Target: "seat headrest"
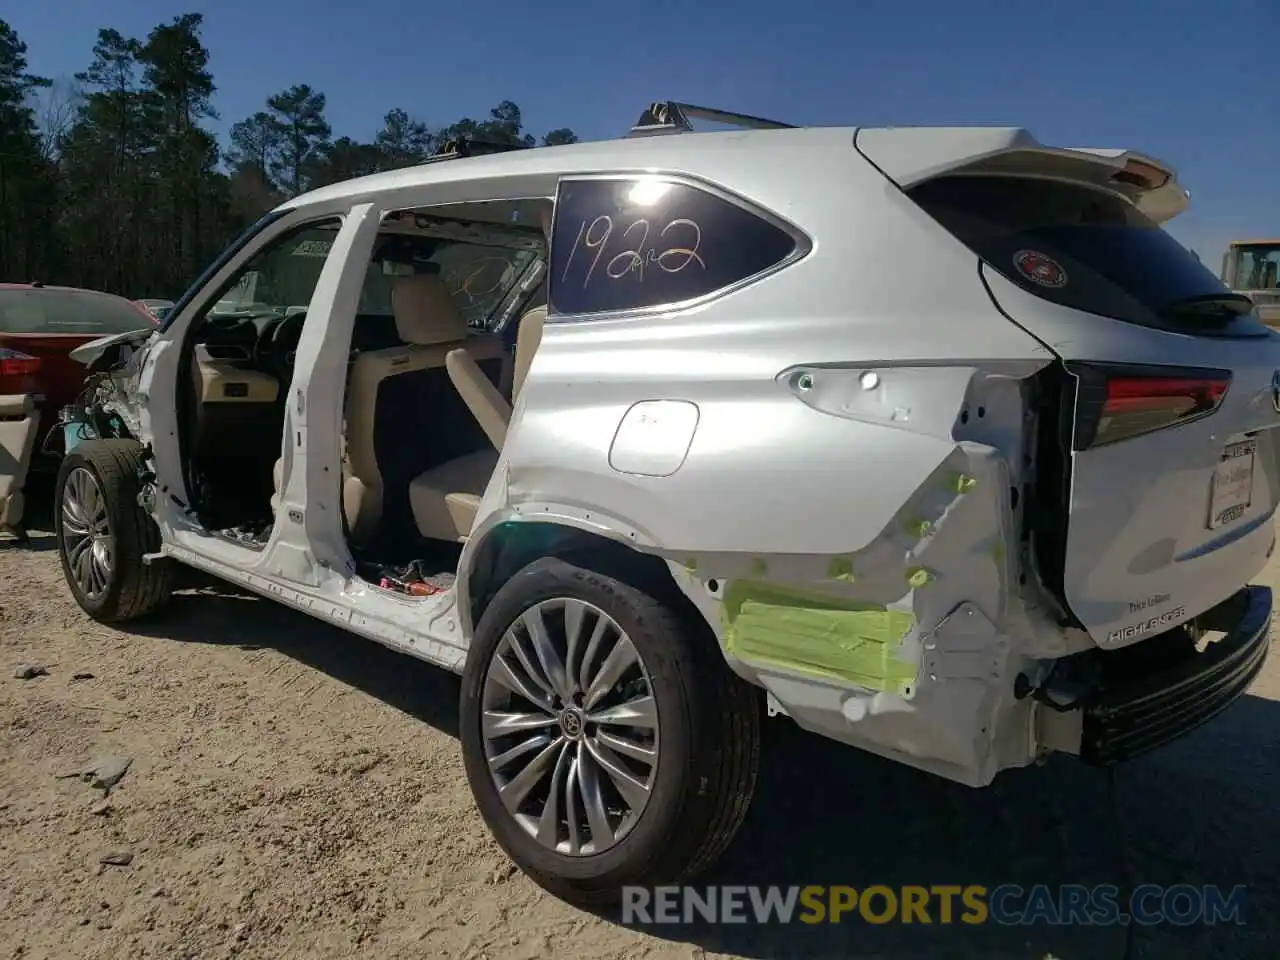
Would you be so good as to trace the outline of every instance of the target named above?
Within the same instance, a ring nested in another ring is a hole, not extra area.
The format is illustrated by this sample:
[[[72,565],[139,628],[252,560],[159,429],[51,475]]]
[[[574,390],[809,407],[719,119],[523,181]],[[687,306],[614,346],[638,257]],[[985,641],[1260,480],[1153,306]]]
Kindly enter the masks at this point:
[[[467,325],[446,286],[439,277],[431,275],[416,275],[399,279],[392,288],[392,308],[398,336],[407,344],[428,345],[464,340],[468,335]]]

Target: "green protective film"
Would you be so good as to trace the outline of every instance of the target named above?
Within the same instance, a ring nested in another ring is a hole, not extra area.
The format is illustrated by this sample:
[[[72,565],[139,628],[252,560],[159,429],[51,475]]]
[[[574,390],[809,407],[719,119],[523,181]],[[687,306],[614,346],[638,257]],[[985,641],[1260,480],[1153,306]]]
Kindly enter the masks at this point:
[[[901,693],[915,681],[917,666],[901,659],[901,640],[915,627],[914,615],[876,605],[811,593],[771,583],[737,580],[726,586],[722,606],[726,650],[744,661],[777,667],[881,691]]]

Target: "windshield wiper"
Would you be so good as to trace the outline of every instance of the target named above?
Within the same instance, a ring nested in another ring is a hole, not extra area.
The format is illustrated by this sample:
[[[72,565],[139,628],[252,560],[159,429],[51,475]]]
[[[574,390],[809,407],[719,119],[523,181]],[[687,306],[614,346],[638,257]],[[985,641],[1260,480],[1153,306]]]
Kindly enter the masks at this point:
[[[1222,292],[1193,296],[1174,301],[1164,306],[1159,312],[1164,319],[1178,321],[1227,324],[1236,319],[1251,314],[1255,309],[1255,303],[1245,295],[1228,292]]]

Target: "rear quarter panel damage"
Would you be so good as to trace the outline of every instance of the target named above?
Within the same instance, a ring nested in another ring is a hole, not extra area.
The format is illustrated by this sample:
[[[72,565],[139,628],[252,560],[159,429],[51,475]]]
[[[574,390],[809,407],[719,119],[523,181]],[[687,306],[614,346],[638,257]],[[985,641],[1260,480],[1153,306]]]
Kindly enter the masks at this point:
[[[499,509],[603,532],[667,560],[676,581],[705,614],[733,668],[769,690],[797,724],[975,785],[991,780],[997,769],[1031,757],[1029,705],[1012,700],[1013,675],[1036,644],[1010,640],[1025,634],[1026,614],[1018,603],[1018,520],[1013,500],[1024,431],[1019,379],[1042,364],[955,368],[877,366],[890,408],[915,411],[906,421],[848,399],[837,381],[859,379],[861,367],[820,369],[818,379],[834,383],[825,399],[802,403],[790,392],[794,369],[736,388],[740,400],[718,395],[716,385],[683,384],[680,397],[698,407],[697,425],[684,462],[668,476],[637,476],[609,464],[614,437],[632,403],[559,387],[548,377],[526,391],[541,401],[519,410],[483,513]],[[1020,733],[997,742],[994,731],[1011,725]]]
[[[1030,761],[1029,736],[996,734],[994,724],[1031,729],[1011,713],[1012,670],[1025,653],[1009,640],[1051,651],[1058,638],[1053,630],[1030,630],[1024,604],[1013,603],[1020,566],[1017,516],[1009,491],[1023,482],[1026,433],[1021,384],[1055,358],[1049,349],[1001,316],[980,280],[977,260],[851,148],[824,141],[806,154],[812,177],[784,182],[754,153],[734,154],[734,176],[725,186],[784,217],[814,239],[813,252],[776,274],[714,300],[676,312],[549,322],[517,402],[497,473],[483,500],[459,585],[467,590],[468,558],[481,555],[490,518],[521,516],[591,529],[666,560],[676,581],[701,609],[734,669],[767,688],[800,725],[961,781],[985,783],[997,767]],[[609,458],[627,410],[644,401],[674,401],[697,408],[678,419],[692,437],[666,438],[655,457]],[[682,171],[723,182],[724,170]],[[861,377],[872,370],[880,388],[863,391]],[[800,373],[809,373],[818,387],[801,391]]]

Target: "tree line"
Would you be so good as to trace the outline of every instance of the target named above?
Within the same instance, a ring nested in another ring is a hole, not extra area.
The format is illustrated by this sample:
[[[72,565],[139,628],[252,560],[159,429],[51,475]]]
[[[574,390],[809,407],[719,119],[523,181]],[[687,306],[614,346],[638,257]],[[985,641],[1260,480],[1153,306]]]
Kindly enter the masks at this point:
[[[112,291],[130,297],[176,297],[241,230],[284,199],[325,184],[420,162],[446,141],[463,136],[526,146],[572,143],[578,139],[568,127],[550,131],[539,140],[524,129],[520,108],[504,100],[483,119],[464,118],[435,130],[403,108],[389,109],[372,143],[332,134],[324,93],[301,83],[266,98],[263,109],[231,126],[229,144],[222,146],[207,124],[220,118],[213,103],[216,87],[201,38],[202,14],[185,12],[155,27],[141,40],[109,28],[100,29],[87,68],[70,80],[53,81],[28,72],[27,46],[7,22],[0,18],[0,282],[33,280]]]

